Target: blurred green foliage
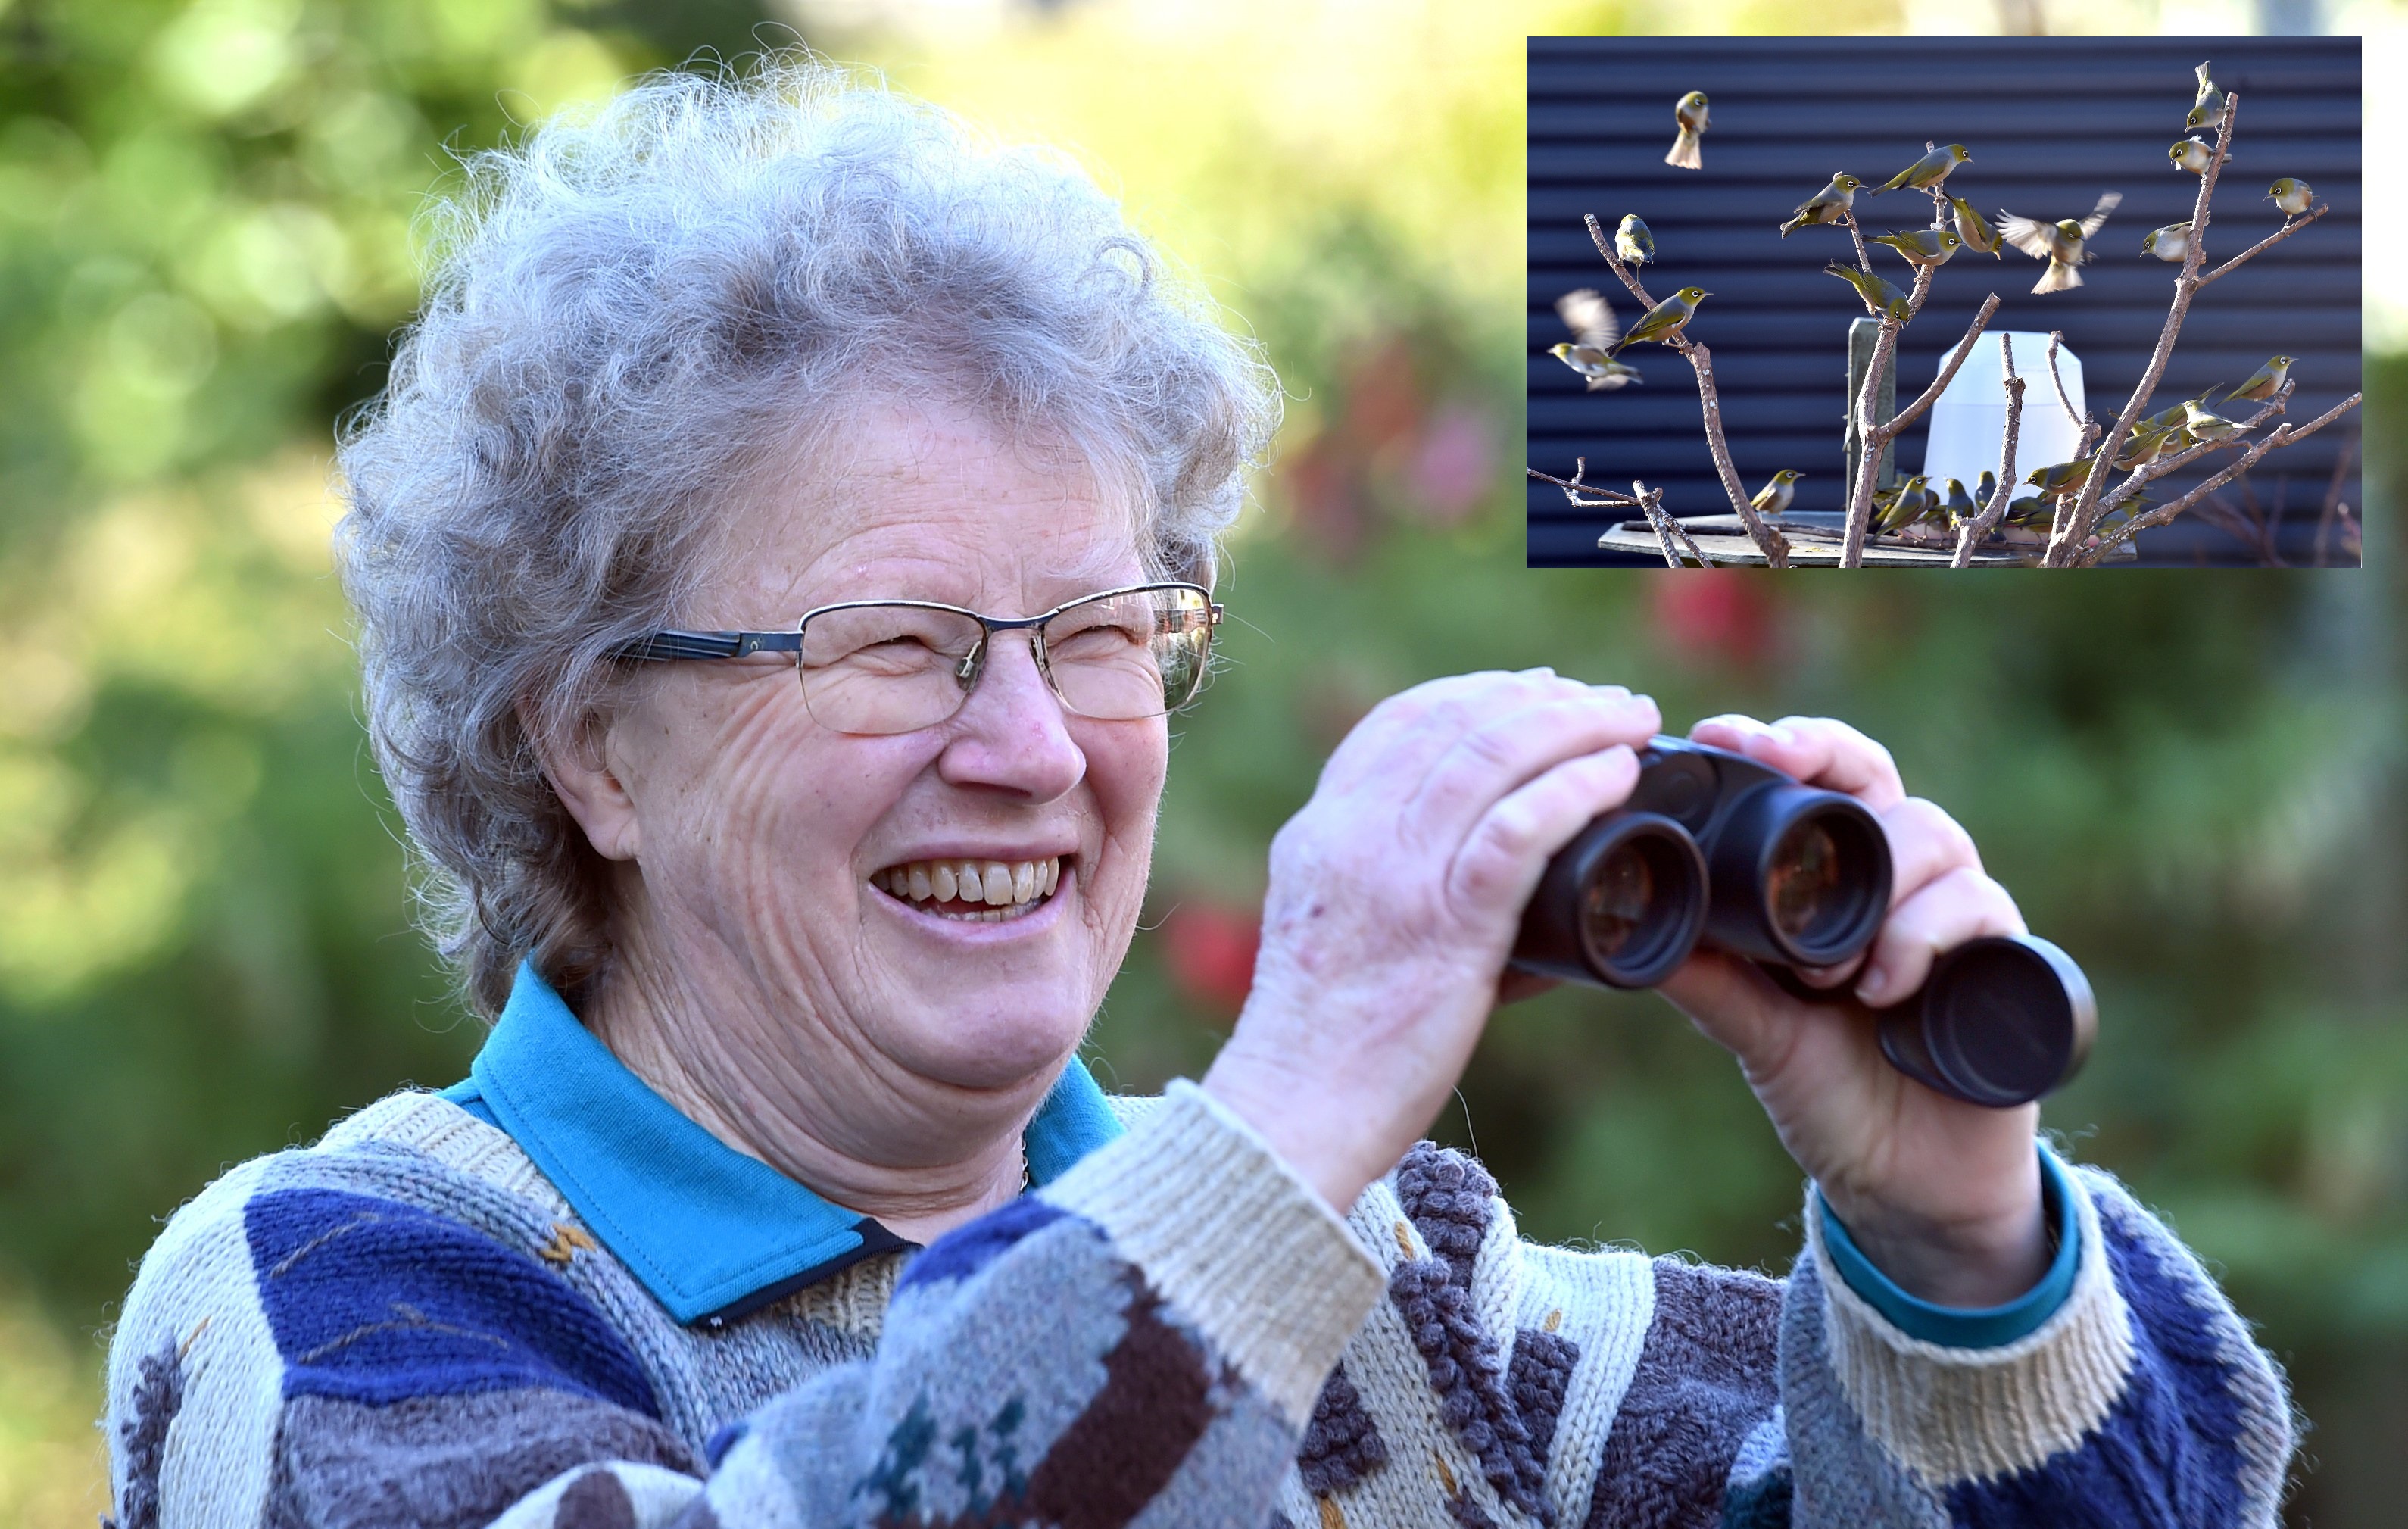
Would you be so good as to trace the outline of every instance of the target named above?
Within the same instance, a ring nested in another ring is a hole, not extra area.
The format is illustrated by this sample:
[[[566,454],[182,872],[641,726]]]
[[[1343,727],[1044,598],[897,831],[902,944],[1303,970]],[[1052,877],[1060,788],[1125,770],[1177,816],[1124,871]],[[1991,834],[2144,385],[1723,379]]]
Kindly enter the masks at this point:
[[[1719,709],[1844,715],[1892,746],[1911,783],[1961,817],[2039,928],[2072,949],[2099,981],[2108,1033],[2088,1072],[2049,1108],[2049,1122],[2171,1213],[2294,1367],[2320,1460],[2296,1511],[2324,1523],[2379,1522],[2408,1390],[2408,1008],[2402,1008],[2398,591],[2382,575],[2173,574],[2051,581],[1526,573],[1510,443],[1521,438],[1520,38],[1435,4],[1360,17],[1249,2],[1170,17],[1100,6],[959,36],[826,33],[812,39],[1015,136],[1040,135],[1087,156],[1268,347],[1292,395],[1280,462],[1229,553],[1227,665],[1179,739],[1148,925],[1089,1047],[1104,1075],[1135,1089],[1203,1065],[1241,993],[1266,844],[1353,718],[1395,687],[1465,666],[1541,664],[1651,691],[1675,725]],[[299,1139],[396,1085],[458,1077],[478,1038],[410,930],[403,857],[360,738],[340,603],[326,569],[327,448],[337,411],[370,393],[416,290],[410,219],[461,150],[638,68],[753,48],[747,6],[520,0],[0,0],[0,1522],[63,1526],[98,1509],[95,1331],[162,1217],[226,1164]],[[1479,1146],[1536,1236],[1614,1239],[1777,1268],[1795,1245],[1799,1180],[1727,1063],[1651,996],[1559,993],[1500,1016],[1440,1133]],[[2374,439],[2401,439],[2408,362],[2370,362]],[[2399,464],[2376,459],[2370,568],[2387,567]]]

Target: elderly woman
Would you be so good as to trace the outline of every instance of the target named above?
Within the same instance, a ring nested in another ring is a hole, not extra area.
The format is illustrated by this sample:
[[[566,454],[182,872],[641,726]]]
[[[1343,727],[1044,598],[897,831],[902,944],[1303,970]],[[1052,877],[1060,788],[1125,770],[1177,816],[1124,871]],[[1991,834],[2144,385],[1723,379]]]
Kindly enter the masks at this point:
[[[2021,922],[1961,829],[1904,790],[1885,750],[1837,722],[1716,721],[1696,736],[1860,798],[1887,827],[1898,898],[1846,1006],[1800,1004],[1726,957],[1698,955],[1665,990],[1742,1067],[1811,1180],[1802,1254],[1785,1282],[1641,1255],[1527,1246],[1477,1164],[1421,1143],[1495,1005],[1520,907],[1550,853],[1630,790],[1654,704],[1539,671],[1443,679],[1390,700],[1355,729],[1273,849],[1262,960],[1238,1031],[1203,1079],[1156,1099],[1107,1099],[1074,1057],[1140,916],[1173,710],[1193,698],[1210,656],[1214,547],[1274,422],[1272,379],[1078,173],[1045,156],[989,146],[927,107],[790,60],[737,81],[666,77],[474,164],[384,397],[349,429],[340,564],[360,615],[368,715],[380,764],[428,873],[432,928],[493,1030],[464,1082],[385,1098],[305,1147],[237,1166],[175,1216],[143,1264],[113,1340],[108,1422],[121,1525],[1348,1525],[2272,1523],[2292,1443],[2283,1380],[2191,1256],[2110,1179],[2039,1148],[2034,1109],[1981,1110],[1923,1090],[1880,1064],[1864,1008],[1915,991],[1936,951]]]

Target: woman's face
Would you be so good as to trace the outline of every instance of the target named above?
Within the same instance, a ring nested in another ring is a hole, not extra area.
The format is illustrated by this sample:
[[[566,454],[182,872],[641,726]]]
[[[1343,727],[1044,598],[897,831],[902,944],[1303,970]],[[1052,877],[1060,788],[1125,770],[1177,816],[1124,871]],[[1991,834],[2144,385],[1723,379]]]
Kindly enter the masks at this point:
[[[899,736],[848,736],[814,722],[790,656],[664,666],[610,727],[609,764],[632,800],[638,840],[632,858],[652,928],[685,983],[707,972],[767,1000],[781,1022],[774,1043],[811,1071],[990,1091],[1045,1078],[1077,1045],[1125,952],[1141,904],[1168,746],[1166,720],[1101,722],[1067,714],[1044,683],[1025,632],[1000,635],[973,692],[950,720]],[[693,607],[695,624],[733,629],[789,629],[806,609],[838,601],[896,597],[940,602],[996,616],[1035,615],[1089,593],[1146,579],[1128,517],[1068,454],[1013,443],[974,412],[936,403],[867,407],[796,472],[774,474],[735,515],[726,570]],[[995,916],[910,896],[914,870],[938,886],[963,865],[1032,865],[1039,894]]]

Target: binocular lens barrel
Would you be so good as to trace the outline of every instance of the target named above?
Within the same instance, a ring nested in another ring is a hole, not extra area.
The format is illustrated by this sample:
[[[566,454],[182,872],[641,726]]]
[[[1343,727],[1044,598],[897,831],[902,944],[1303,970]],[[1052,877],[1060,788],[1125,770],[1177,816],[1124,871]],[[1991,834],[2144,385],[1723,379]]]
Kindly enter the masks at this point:
[[[1886,912],[1892,874],[1885,837],[1870,812],[1848,796],[1793,784],[1763,785],[1741,799],[1711,836],[1713,900],[1706,936],[1723,949],[1766,961],[1810,966],[1835,965],[1870,945]]]
[[[1654,813],[1623,811],[1608,814],[1591,824],[1551,861],[1526,911],[1514,965],[1559,979],[1627,988],[1648,988],[1669,976],[1690,953],[1705,922],[1708,903],[1706,865],[1695,841],[1676,821]]]

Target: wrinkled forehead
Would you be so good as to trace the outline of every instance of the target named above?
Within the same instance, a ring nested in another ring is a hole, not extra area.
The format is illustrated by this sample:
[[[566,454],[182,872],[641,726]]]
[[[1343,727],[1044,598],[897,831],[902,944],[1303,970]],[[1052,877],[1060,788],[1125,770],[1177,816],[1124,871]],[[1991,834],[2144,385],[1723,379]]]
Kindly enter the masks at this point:
[[[973,406],[929,398],[898,401],[871,394],[802,426],[780,449],[767,453],[724,507],[720,556],[703,596],[715,606],[710,621],[774,626],[791,623],[809,608],[839,601],[894,597],[936,600],[998,615],[1031,614],[1088,593],[1148,579],[1139,496],[1099,467],[1063,430],[1039,422],[1005,423]]]

